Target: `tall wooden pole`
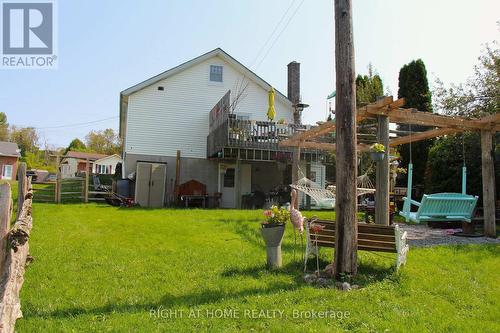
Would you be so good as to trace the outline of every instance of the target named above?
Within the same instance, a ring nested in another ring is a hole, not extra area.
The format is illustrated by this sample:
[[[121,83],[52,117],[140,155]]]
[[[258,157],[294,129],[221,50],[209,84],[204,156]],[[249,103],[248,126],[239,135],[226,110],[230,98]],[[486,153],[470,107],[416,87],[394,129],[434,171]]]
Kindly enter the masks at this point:
[[[352,0],[335,0],[334,4],[335,14],[335,46],[336,96],[336,140],[337,144],[336,159],[336,233],[334,271],[336,278],[340,278],[344,274],[353,275],[357,274],[357,251],[356,180],[357,176],[356,129],[356,94],[353,38],[352,15]]]
[[[482,172],[483,201],[484,215],[484,232],[486,237],[496,237],[495,208],[495,176],[493,159],[493,155],[492,132],[487,130],[481,130]]]
[[[377,137],[377,141],[386,147],[386,153],[384,159],[376,163],[376,181],[375,204],[376,202],[375,211],[375,224],[389,225],[389,179],[390,175],[389,164],[389,121],[387,116],[382,116],[378,115]]]

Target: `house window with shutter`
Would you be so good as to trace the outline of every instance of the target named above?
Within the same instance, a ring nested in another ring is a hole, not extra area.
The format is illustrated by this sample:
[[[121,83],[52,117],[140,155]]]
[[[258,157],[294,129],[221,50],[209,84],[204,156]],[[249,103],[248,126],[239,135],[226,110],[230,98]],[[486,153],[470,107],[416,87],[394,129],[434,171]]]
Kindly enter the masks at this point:
[[[211,65],[210,68],[210,81],[213,82],[223,82],[223,66]]]

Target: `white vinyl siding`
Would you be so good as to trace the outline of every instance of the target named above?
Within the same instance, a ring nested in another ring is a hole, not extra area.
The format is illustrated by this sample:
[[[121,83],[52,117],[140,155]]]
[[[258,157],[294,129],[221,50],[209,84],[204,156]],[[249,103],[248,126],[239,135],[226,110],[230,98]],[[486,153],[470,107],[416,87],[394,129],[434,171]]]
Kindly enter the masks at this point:
[[[248,115],[254,120],[267,121],[268,92],[258,84],[243,77],[238,70],[217,55],[130,95],[128,102],[128,111],[125,141],[125,153],[165,156],[176,156],[176,151],[181,150],[181,157],[206,158],[206,143],[208,134],[208,119],[210,110],[230,88],[232,99],[237,94],[236,89],[248,83],[248,87],[235,112]],[[293,122],[293,111],[290,105],[279,98],[275,98],[276,120],[284,119],[289,123]],[[219,84],[213,84],[209,79],[211,65],[223,66],[224,80]],[[165,91],[158,91],[157,86],[165,86]]]

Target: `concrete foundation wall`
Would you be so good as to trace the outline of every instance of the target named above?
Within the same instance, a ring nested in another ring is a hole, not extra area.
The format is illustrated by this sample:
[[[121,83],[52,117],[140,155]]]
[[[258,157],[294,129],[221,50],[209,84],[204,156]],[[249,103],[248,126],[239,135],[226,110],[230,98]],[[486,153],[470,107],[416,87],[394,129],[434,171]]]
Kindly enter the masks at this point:
[[[180,178],[179,185],[192,179],[193,179],[206,185],[208,194],[211,195],[215,192],[217,192],[218,166],[218,162],[205,159],[191,158],[186,158],[181,156],[180,167]],[[129,174],[136,171],[137,162],[163,163],[167,163],[167,176],[166,197],[168,198],[167,202],[172,201],[176,174],[176,157],[151,155],[133,154],[127,154],[124,159],[125,177]]]

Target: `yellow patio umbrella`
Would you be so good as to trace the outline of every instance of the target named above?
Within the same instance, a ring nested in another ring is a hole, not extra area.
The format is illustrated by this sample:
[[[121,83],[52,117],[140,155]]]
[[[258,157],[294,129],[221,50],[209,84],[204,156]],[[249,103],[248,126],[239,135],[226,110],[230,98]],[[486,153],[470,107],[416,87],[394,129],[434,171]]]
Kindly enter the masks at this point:
[[[267,116],[270,121],[273,121],[276,116],[276,112],[275,110],[274,103],[275,91],[273,87],[271,87],[268,93],[268,100],[269,108],[268,106]]]

